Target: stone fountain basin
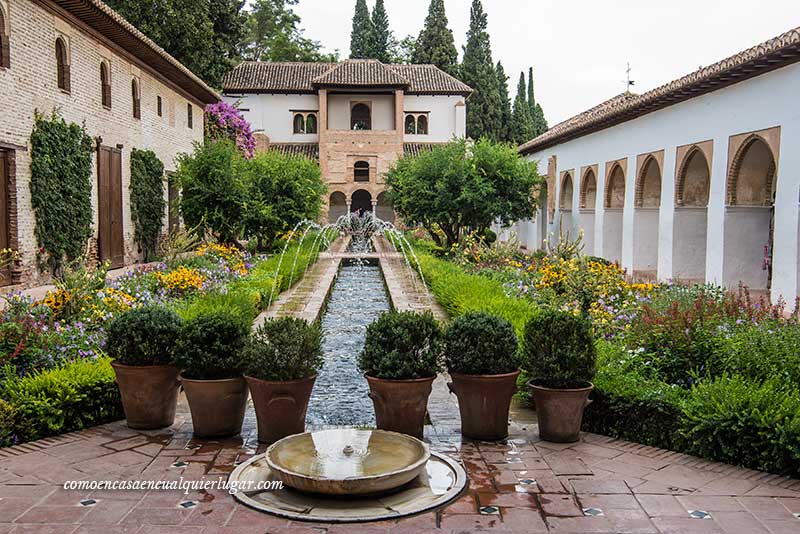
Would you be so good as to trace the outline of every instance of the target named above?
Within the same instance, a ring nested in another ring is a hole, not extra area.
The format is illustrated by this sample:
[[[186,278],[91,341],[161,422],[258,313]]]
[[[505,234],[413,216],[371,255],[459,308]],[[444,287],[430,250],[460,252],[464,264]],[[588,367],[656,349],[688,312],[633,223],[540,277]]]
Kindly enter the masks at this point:
[[[271,470],[284,484],[299,491],[331,495],[363,495],[387,492],[400,487],[416,478],[424,468],[430,457],[430,451],[427,445],[413,437],[389,431],[352,429],[332,429],[293,435],[276,442],[267,449],[265,458]]]

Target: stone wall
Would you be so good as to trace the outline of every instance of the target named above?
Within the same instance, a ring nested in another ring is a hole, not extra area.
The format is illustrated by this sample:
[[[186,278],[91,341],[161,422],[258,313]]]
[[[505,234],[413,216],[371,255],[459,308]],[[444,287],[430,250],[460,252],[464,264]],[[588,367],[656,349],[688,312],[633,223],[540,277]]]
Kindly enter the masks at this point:
[[[123,227],[126,265],[141,259],[134,242],[128,191],[130,183],[130,153],[133,148],[154,150],[167,171],[174,170],[176,154],[192,151],[192,142],[203,140],[202,104],[171,85],[169,81],[109,43],[100,40],[91,31],[61,17],[30,0],[5,0],[5,13],[10,31],[10,69],[0,69],[0,146],[13,149],[16,162],[17,227],[19,247],[22,254],[22,282],[27,285],[47,281],[35,267],[37,245],[34,233],[35,221],[30,198],[30,161],[29,140],[33,125],[35,110],[47,114],[56,108],[67,121],[85,124],[88,135],[102,138],[102,145],[114,147],[122,144]],[[61,36],[67,44],[71,78],[70,93],[57,88],[55,49],[55,40]],[[100,63],[107,60],[111,68],[112,107],[107,110],[101,102]],[[131,83],[134,76],[140,81],[141,119],[133,118]],[[97,228],[97,174],[95,153],[92,175],[95,233]],[[187,103],[192,105],[193,129],[188,127]],[[162,103],[162,116],[157,115],[157,99],[160,95]]]

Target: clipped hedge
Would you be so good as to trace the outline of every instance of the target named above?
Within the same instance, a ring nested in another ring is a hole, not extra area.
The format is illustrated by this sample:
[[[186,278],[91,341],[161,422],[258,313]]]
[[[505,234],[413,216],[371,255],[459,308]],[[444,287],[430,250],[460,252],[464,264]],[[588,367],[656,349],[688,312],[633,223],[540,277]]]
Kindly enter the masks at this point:
[[[35,440],[59,434],[75,431],[124,418],[120,397],[110,359],[104,358],[96,360],[85,360],[76,362],[61,368],[37,372],[21,378],[12,378],[4,383],[5,407],[2,411],[7,415],[10,411],[7,406],[13,407],[13,416],[4,418],[11,421],[11,428],[0,429],[0,438],[5,438],[4,445]]]
[[[130,188],[131,215],[134,225],[134,239],[142,250],[145,261],[152,261],[156,253],[158,241],[163,225],[163,215],[166,205],[166,201],[164,197],[164,165],[152,150],[141,150],[134,148],[131,153],[130,158],[131,175]]]

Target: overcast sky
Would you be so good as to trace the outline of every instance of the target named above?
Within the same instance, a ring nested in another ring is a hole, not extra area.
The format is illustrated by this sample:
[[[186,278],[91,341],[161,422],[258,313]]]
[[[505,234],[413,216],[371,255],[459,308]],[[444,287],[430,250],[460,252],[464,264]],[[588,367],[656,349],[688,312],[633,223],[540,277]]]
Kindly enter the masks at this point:
[[[625,90],[626,63],[630,61],[635,92],[643,92],[766,40],[800,25],[800,0],[667,0],[602,0],[586,1],[564,0],[483,0],[495,62],[501,60],[508,74],[511,99],[515,96],[519,72],[533,66],[537,101],[542,105],[551,126]],[[301,0],[294,10],[301,16],[306,36],[319,41],[330,51],[339,49],[343,58],[349,56],[349,40],[355,0]],[[430,0],[385,0],[392,30],[397,38],[420,33]],[[470,0],[445,0],[447,14],[460,54],[469,22]],[[367,0],[371,10],[376,0]]]

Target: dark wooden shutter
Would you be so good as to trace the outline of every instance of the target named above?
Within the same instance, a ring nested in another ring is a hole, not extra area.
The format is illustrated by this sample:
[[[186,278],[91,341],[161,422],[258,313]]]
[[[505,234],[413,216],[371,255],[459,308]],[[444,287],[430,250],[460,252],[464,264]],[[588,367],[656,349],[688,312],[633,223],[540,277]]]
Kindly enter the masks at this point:
[[[10,68],[10,43],[8,35],[4,34],[0,34],[0,67]]]

